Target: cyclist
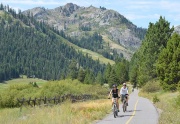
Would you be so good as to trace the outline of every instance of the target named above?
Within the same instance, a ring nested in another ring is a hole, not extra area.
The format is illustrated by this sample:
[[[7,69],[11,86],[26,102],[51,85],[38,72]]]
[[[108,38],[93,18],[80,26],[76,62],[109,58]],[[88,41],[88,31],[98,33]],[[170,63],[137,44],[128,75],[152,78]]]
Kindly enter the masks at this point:
[[[123,82],[123,86],[120,91],[121,98],[121,102],[123,102],[124,97],[126,97],[126,103],[128,107],[128,89],[125,82],[124,84]]]
[[[118,100],[120,97],[119,98],[120,94],[119,96],[119,90],[117,89],[117,85],[114,84],[112,87],[112,89],[109,94],[109,98],[108,96],[109,99],[112,94],[112,106],[113,104],[113,99],[116,98],[117,98],[116,101],[117,106],[118,110],[119,113],[119,104]]]
[[[132,89],[132,92],[134,92],[134,86]]]

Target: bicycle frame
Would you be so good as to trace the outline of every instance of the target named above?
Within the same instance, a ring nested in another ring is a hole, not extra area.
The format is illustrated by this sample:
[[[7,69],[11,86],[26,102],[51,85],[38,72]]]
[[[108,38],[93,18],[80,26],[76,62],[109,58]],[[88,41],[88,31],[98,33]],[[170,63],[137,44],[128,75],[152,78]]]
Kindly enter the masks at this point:
[[[117,104],[116,100],[117,102],[117,98],[113,98],[113,111],[114,117],[115,119],[117,115],[118,117],[118,111]]]
[[[122,102],[123,104],[123,111],[124,113],[127,109],[126,100],[127,100],[126,95],[125,95]]]

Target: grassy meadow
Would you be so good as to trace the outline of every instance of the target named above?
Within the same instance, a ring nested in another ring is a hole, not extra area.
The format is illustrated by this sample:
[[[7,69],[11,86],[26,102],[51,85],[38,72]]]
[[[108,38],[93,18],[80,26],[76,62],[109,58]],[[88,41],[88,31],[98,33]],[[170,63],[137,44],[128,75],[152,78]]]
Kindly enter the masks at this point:
[[[29,124],[33,123],[34,124],[51,124],[49,123],[58,124],[87,124],[91,123],[96,120],[102,119],[105,115],[111,111],[111,100],[103,98],[107,98],[108,91],[109,89],[107,87],[96,84],[92,85],[88,84],[83,84],[76,80],[72,80],[68,79],[59,81],[45,81],[40,79],[36,80],[37,84],[41,87],[34,87],[28,82],[32,82],[36,79],[28,79],[23,78],[19,79],[16,79],[8,81],[0,85],[1,88],[0,93],[0,124]],[[23,106],[21,111],[17,104],[17,98],[23,98],[21,97],[27,98],[31,97],[31,98],[43,96],[52,97],[64,94],[69,94],[67,93],[76,94],[89,94],[93,95],[95,99],[88,101],[81,102],[77,103],[71,103],[70,101],[66,101],[58,105],[44,106],[28,107],[30,106]]]
[[[50,81],[46,83],[42,84],[42,82],[38,84],[40,84],[40,86],[34,86],[31,84],[25,82],[23,83],[7,83],[6,85],[4,84],[0,91],[0,108],[2,108],[17,107],[18,105],[17,98],[23,98],[27,99],[31,97],[32,99],[35,98],[45,97],[46,96],[48,98],[52,98],[56,96],[61,96],[65,94],[72,94],[77,95],[86,94],[90,94],[92,95],[94,99],[101,98],[105,98],[103,97],[107,96],[109,89],[106,87],[102,86],[99,84],[84,84],[80,82],[77,80],[65,79],[67,80],[54,81]]]
[[[27,76],[23,75],[22,74],[22,78],[19,78],[10,80],[0,83],[0,90],[4,90],[2,89],[7,88],[11,85],[14,84],[28,84],[30,82],[36,82],[38,86],[41,86],[48,81],[45,80],[36,78],[27,78]]]

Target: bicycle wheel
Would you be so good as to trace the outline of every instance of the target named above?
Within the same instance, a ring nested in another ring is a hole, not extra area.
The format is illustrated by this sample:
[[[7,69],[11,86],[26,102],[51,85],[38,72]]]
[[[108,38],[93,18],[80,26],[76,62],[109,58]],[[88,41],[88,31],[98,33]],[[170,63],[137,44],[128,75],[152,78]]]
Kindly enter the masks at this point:
[[[127,111],[127,105],[125,105],[125,111]]]
[[[126,110],[126,106],[127,108],[126,103],[126,101],[124,101],[123,104],[123,112],[127,111]]]
[[[116,107],[116,118],[118,115],[118,109]]]
[[[114,118],[116,118],[117,114],[116,111],[117,113],[116,108],[116,106],[114,104],[113,109]]]

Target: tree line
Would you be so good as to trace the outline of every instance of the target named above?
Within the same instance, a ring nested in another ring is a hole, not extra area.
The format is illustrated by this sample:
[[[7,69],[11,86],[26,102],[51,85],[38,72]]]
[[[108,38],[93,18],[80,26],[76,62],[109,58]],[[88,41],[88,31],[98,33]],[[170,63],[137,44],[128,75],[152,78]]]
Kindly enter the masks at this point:
[[[164,89],[169,90],[176,90],[180,80],[180,38],[179,34],[174,33],[174,27],[170,27],[170,23],[163,18],[164,17],[159,17],[161,18],[155,23],[150,23],[145,38],[142,42],[141,46],[133,56],[130,63],[130,69],[129,73],[130,77],[130,81],[141,86],[142,86],[148,81],[155,78],[159,78]]]
[[[116,63],[113,65],[112,65],[108,63],[104,71],[105,72],[98,72],[97,76],[94,76],[93,72],[87,69],[86,70],[82,69],[78,70],[80,71],[74,71],[77,70],[75,65],[77,65],[74,62],[74,66],[72,66],[74,69],[71,68],[71,73],[68,74],[70,74],[72,79],[77,79],[83,83],[90,84],[94,83],[94,82],[98,83],[102,85],[105,84],[109,84],[110,88],[113,84],[117,84],[118,85],[123,83],[129,80],[129,72],[128,74],[129,68],[129,62],[126,60],[121,58],[121,59],[116,60]]]

